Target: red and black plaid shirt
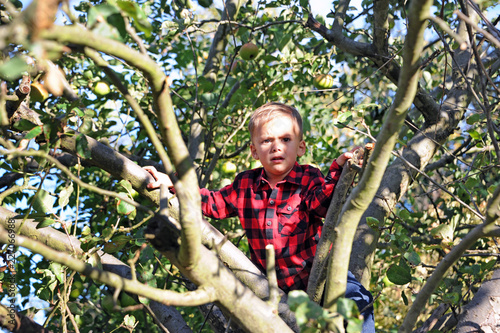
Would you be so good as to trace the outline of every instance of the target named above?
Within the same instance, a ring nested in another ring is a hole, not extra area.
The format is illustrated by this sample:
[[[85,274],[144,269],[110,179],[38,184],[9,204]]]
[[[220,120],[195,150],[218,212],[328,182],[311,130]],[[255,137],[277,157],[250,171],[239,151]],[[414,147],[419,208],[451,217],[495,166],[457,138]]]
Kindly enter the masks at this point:
[[[331,166],[326,180],[320,170],[311,166],[295,164],[290,173],[272,189],[269,184],[262,168],[245,171],[236,176],[234,182],[218,191],[210,191],[206,189],[201,189],[202,201],[202,210],[205,216],[217,219],[221,219],[238,216],[247,236],[252,260],[264,273],[266,265],[266,245],[271,244],[275,247],[278,286],[286,292],[297,289],[305,290],[322,228],[322,219],[326,214],[335,185],[340,177],[341,169],[334,160]]]

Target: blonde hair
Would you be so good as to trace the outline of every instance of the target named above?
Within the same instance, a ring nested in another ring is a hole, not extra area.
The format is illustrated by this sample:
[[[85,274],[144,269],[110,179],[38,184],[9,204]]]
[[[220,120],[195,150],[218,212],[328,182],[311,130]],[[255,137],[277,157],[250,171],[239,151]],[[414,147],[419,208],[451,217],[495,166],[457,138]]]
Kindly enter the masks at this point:
[[[252,138],[253,132],[255,128],[259,127],[263,123],[267,122],[274,118],[280,114],[285,114],[291,116],[292,120],[298,125],[299,131],[299,139],[302,140],[303,136],[302,119],[300,114],[295,108],[285,104],[277,102],[271,102],[263,105],[256,109],[252,115],[248,127]]]

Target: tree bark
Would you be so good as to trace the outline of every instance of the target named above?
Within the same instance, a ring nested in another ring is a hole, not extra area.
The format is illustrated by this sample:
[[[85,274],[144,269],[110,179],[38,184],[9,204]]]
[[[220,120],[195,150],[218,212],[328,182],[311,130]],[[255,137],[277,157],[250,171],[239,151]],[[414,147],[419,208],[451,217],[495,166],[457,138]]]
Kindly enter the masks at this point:
[[[485,332],[496,332],[500,331],[500,269],[496,269],[492,275],[491,279],[483,283],[471,302],[466,305],[463,309],[463,313],[459,318],[458,324],[454,333]]]

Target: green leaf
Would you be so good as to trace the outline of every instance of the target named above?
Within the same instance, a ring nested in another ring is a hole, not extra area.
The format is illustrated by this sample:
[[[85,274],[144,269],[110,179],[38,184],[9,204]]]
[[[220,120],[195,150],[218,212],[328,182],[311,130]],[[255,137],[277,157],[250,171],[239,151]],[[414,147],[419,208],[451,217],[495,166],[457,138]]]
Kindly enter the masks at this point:
[[[466,188],[471,190],[477,188],[475,187],[479,185],[479,180],[476,178],[469,177],[465,183],[465,186]]]
[[[76,145],[76,151],[78,156],[85,159],[90,159],[91,157],[91,153],[88,147],[88,142],[87,137],[83,134],[78,134],[76,138],[75,137]]]
[[[36,137],[40,134],[42,133],[42,127],[40,126],[36,126],[27,133],[24,138],[26,140],[30,140]]]
[[[91,234],[91,230],[89,226],[85,226],[82,231],[81,234],[82,236],[86,236]]]
[[[472,125],[477,122],[481,120],[481,115],[478,113],[474,113],[476,114],[473,114],[467,118],[466,122],[468,125]]]
[[[110,254],[115,253],[121,250],[132,238],[128,236],[123,235],[119,235],[115,237],[109,242],[104,245],[103,251]]]
[[[341,314],[345,319],[350,318],[354,316],[358,312],[358,308],[354,300],[346,298],[339,298],[337,302],[337,312]]]
[[[39,229],[47,227],[55,223],[55,220],[50,218],[46,218],[41,222],[37,224],[36,229]]]
[[[28,131],[33,129],[36,125],[29,121],[25,119],[20,119],[20,120],[15,122],[13,125],[14,128],[20,131]]]
[[[69,203],[69,199],[74,189],[73,184],[74,183],[70,183],[69,186],[68,186],[61,190],[60,194],[59,195],[58,203],[61,208],[63,208]]]
[[[201,95],[201,99],[206,106],[214,106],[217,102],[218,98],[218,94],[212,93],[205,93]]]
[[[481,141],[482,139],[481,135],[475,130],[472,129],[468,131],[473,140]]]
[[[133,315],[129,315],[127,314],[124,319],[124,324],[129,327],[135,327],[136,321],[135,317]]]
[[[352,113],[349,111],[345,111],[347,112],[342,112],[337,115],[339,116],[335,119],[335,123],[341,123],[350,122],[348,121],[352,120]]]
[[[304,291],[298,290],[293,290],[295,291],[291,291],[288,295],[288,299],[287,301],[290,308],[293,311],[301,304],[309,301],[310,300],[308,296]]]
[[[19,79],[22,75],[22,74],[28,70],[28,66],[25,60],[19,57],[15,57],[7,61],[0,66],[0,77],[7,81],[13,81]]]
[[[146,37],[150,37],[152,31],[152,27],[146,15],[137,3],[135,2],[124,0],[118,0],[117,5],[128,15],[133,18],[133,22],[137,29],[145,33]]]
[[[441,224],[431,230],[431,234],[435,237],[441,238],[447,241],[449,241],[453,240],[454,229],[449,225],[445,224]]]
[[[64,267],[60,264],[55,262],[51,262],[49,266],[49,269],[53,272],[55,276],[61,284],[64,283],[64,278],[65,272]]]
[[[118,184],[118,191],[123,193],[122,189],[126,190],[125,191],[125,193],[127,193],[130,198],[133,198],[133,195],[135,191],[132,186],[130,182],[124,179],[122,179]]]
[[[55,198],[46,191],[44,189],[40,189],[33,202],[33,208],[34,208],[36,212],[45,214],[46,213],[51,213],[53,206],[54,200]]]
[[[395,284],[400,285],[404,285],[410,282],[412,278],[411,273],[409,267],[404,267],[396,265],[392,265],[388,270],[387,272],[387,276],[390,281]]]
[[[418,253],[414,251],[409,251],[404,254],[405,259],[407,259],[409,263],[415,266],[420,264],[421,263],[421,259]]]
[[[135,211],[136,210],[135,206],[132,205],[122,200],[117,198],[115,201],[117,206],[117,212],[121,215],[128,215]]]
[[[367,224],[373,229],[377,229],[380,225],[380,221],[376,218],[372,217],[367,217],[366,220]]]
[[[101,4],[90,8],[88,12],[88,19],[87,23],[94,32],[104,37],[120,41],[125,40],[126,34],[125,23],[118,8],[109,4]]]

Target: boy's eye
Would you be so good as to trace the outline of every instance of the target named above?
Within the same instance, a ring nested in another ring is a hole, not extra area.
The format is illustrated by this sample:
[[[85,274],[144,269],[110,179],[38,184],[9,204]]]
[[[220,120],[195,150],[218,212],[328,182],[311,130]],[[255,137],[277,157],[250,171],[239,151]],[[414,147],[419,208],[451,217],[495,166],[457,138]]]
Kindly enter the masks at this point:
[[[284,142],[288,142],[292,139],[288,138],[284,138],[283,140]]]

